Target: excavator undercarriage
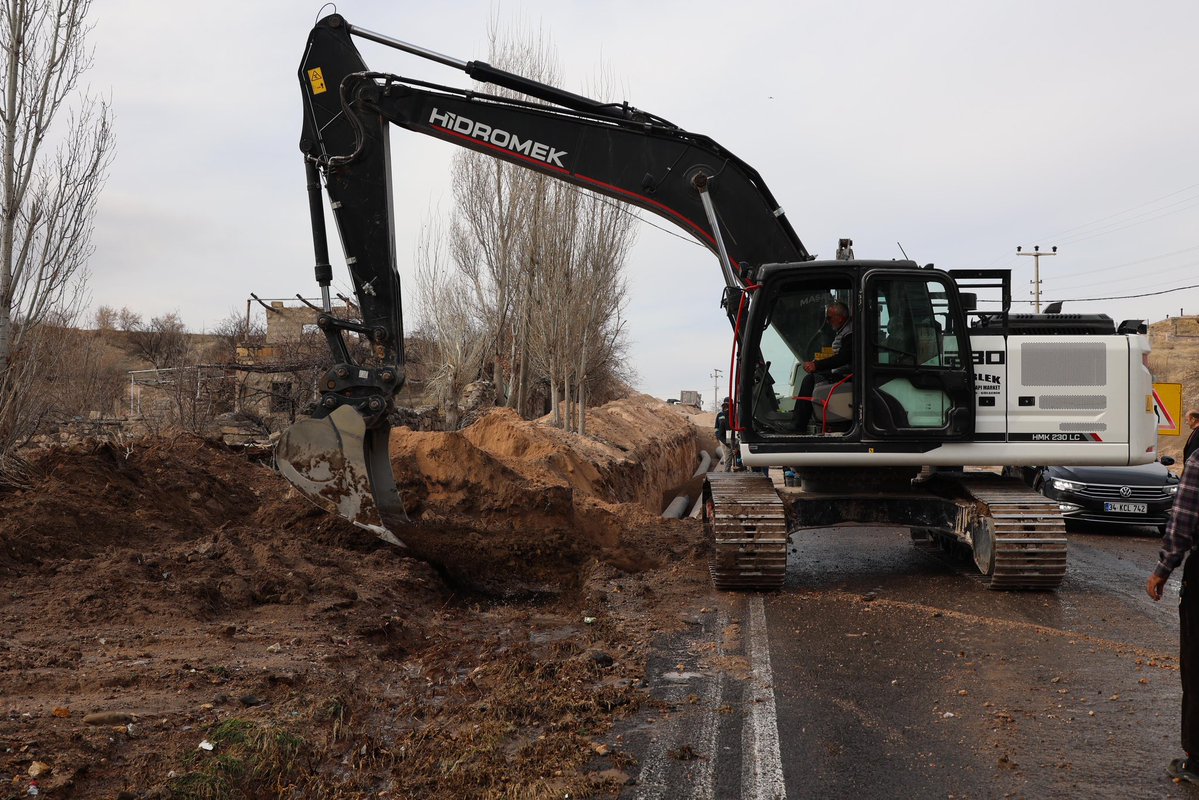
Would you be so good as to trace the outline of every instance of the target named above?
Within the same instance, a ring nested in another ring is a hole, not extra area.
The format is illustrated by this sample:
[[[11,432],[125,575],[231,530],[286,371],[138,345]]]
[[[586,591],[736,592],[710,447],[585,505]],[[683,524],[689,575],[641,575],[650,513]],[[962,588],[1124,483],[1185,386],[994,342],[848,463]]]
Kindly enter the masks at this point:
[[[788,535],[788,527],[784,504],[769,478],[758,472],[714,472],[709,474],[704,486],[703,507],[704,529],[714,551],[709,570],[716,589],[773,590],[783,586],[786,570]]]
[[[1020,480],[989,473],[935,473],[910,483],[906,489],[894,484],[889,492],[860,475],[830,479],[825,469],[824,479],[799,488],[776,487],[767,476],[756,472],[710,473],[704,492],[704,526],[713,554],[710,568],[714,585],[720,589],[773,590],[784,585],[789,535],[801,529],[861,525],[909,527],[914,544],[923,549],[968,553],[990,589],[1053,589],[1060,585],[1066,572],[1067,544],[1063,519],[1055,503],[1026,487]]]

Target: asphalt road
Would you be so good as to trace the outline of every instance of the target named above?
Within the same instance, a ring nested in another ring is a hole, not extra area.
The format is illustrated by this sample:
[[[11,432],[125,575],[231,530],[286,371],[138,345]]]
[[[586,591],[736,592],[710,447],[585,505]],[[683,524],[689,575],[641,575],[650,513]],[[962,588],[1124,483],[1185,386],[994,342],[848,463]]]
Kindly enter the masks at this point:
[[[793,536],[787,587],[770,595],[721,595],[687,635],[665,641],[647,676],[662,708],[623,732],[628,749],[641,762],[622,797],[635,798],[1043,798],[1066,797],[1140,798],[1192,796],[1189,787],[1175,785],[1163,771],[1178,749],[1177,581],[1171,581],[1161,604],[1146,598],[1142,589],[1160,543],[1152,529],[1070,533],[1069,575],[1056,593],[998,592],[987,589],[967,562],[915,549],[903,530],[863,528],[799,532]]]

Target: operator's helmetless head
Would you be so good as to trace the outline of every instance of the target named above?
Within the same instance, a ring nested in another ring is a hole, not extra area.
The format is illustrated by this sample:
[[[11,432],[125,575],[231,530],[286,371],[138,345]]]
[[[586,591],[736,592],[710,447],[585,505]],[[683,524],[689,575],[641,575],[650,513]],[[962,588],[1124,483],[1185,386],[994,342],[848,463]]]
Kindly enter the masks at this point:
[[[1191,409],[1186,414],[1186,419],[1187,423],[1192,429],[1199,428],[1199,409]]]
[[[828,306],[826,312],[826,318],[830,325],[835,329],[840,328],[849,318],[849,310],[845,303],[835,302]]]

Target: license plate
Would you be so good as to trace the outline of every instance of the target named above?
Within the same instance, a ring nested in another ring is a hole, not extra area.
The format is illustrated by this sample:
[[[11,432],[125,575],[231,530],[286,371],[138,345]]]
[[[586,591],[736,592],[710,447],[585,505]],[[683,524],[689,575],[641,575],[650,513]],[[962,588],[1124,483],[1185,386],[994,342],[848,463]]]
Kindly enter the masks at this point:
[[[1147,513],[1147,504],[1143,503],[1132,503],[1104,502],[1104,509],[1106,512],[1127,513],[1143,514]]]

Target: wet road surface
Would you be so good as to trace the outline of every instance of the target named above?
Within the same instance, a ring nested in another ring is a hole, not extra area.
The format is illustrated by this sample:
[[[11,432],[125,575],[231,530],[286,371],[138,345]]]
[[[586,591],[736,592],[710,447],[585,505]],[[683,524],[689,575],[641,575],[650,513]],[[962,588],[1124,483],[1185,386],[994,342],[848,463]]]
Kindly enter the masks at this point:
[[[770,595],[720,595],[687,637],[667,644],[646,678],[670,710],[645,729],[626,733],[642,768],[623,798],[917,798],[1190,797],[1191,789],[1171,783],[1163,768],[1178,752],[1177,581],[1172,579],[1162,602],[1154,605],[1144,594],[1144,581],[1155,562],[1160,540],[1152,530],[1070,531],[1069,571],[1061,588],[1051,593],[989,591],[966,560],[915,549],[904,529],[854,528],[794,533],[786,588]]]

